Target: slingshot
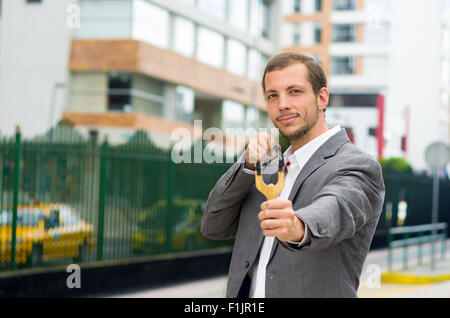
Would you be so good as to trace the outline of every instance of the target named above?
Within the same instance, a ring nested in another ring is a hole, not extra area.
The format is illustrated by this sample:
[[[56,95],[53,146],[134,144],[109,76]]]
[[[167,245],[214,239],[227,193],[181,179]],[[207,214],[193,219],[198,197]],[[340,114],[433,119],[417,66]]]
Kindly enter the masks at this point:
[[[257,161],[255,169],[255,180],[256,188],[269,200],[276,199],[284,187],[284,179],[285,175],[284,172],[285,166],[281,155],[279,159],[278,170],[278,179],[276,184],[271,184],[267,185],[264,181],[261,171],[262,169],[261,165],[261,161]],[[271,149],[271,153],[272,153],[275,147]]]

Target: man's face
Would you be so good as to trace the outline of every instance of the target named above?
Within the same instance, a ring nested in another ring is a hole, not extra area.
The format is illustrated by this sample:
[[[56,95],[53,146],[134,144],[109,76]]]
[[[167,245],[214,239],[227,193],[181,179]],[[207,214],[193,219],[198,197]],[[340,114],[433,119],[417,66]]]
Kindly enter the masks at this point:
[[[314,92],[311,84],[307,78],[308,70],[304,64],[296,63],[283,69],[270,72],[266,74],[265,83],[266,86],[265,97],[267,104],[269,116],[276,127],[280,130],[281,134],[291,141],[297,140],[307,134],[317,122],[319,118],[319,113],[317,97]]]

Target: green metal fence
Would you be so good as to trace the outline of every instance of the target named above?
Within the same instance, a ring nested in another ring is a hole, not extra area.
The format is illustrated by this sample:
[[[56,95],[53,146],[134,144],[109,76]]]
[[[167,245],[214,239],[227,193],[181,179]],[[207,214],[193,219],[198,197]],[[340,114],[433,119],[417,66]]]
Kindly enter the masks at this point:
[[[22,138],[19,131],[12,138],[3,137],[0,142],[0,270],[9,270],[76,263],[115,260],[126,260],[151,255],[210,249],[233,246],[231,241],[214,241],[204,238],[199,231],[204,204],[210,191],[221,175],[229,168],[230,164],[206,164],[192,163],[174,164],[170,157],[171,151],[160,149],[152,143],[145,132],[138,130],[126,144],[112,145],[106,140],[99,144],[85,138],[70,126],[58,125],[44,135],[29,139]],[[403,175],[385,175],[386,197],[373,245],[377,247],[386,247],[388,229],[400,225],[407,226],[431,223],[431,178],[423,176]],[[439,222],[450,222],[450,196],[441,195],[439,199]],[[450,193],[450,181],[441,180],[441,193]],[[401,208],[405,208],[404,219],[400,220]]]
[[[157,148],[143,131],[137,131],[127,144],[109,145],[107,140],[100,144],[87,140],[71,127],[60,125],[52,129],[45,135],[28,140],[22,140],[19,130],[13,138],[4,137],[0,143],[0,269],[7,270],[85,262],[127,259],[151,255],[218,248],[232,245],[231,241],[214,241],[204,238],[199,231],[204,204],[211,189],[219,177],[229,168],[230,164],[174,164],[170,157],[171,151]]]
[[[437,223],[433,224],[426,224],[413,226],[395,227],[388,230],[388,270],[391,271],[393,269],[394,253],[396,249],[402,249],[402,255],[400,255],[403,265],[403,270],[407,269],[409,265],[409,260],[412,256],[417,256],[417,264],[422,266],[423,256],[427,254],[431,254],[431,263],[434,267],[435,256],[436,252],[435,247],[435,242],[440,242],[441,246],[441,259],[444,260],[446,253],[447,223]],[[417,252],[413,255],[408,249],[413,246],[417,246]],[[425,244],[431,244],[431,248],[426,250],[422,249]]]

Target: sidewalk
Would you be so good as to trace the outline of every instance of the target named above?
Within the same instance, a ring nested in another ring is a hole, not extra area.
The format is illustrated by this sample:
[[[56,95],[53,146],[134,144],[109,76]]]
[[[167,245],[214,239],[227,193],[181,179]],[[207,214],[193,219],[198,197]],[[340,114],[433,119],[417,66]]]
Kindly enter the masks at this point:
[[[390,297],[418,297],[422,298],[431,297],[450,297],[450,253],[449,248],[450,240],[446,240],[447,248],[444,260],[441,259],[440,243],[435,258],[435,269],[431,270],[431,259],[430,255],[424,256],[422,265],[418,266],[417,255],[417,247],[412,247],[407,251],[411,255],[408,260],[408,268],[403,270],[403,262],[401,257],[396,259],[393,264],[391,271],[388,271],[387,259],[388,255],[387,249],[371,251],[368,255],[361,274],[360,285],[358,292],[359,297],[381,298]],[[401,256],[403,251],[399,248],[394,255]]]
[[[425,298],[429,297],[444,298],[450,298],[450,279],[446,281],[426,284],[396,284],[384,282],[383,277],[387,271],[387,249],[372,250],[367,256],[360,279],[360,286],[358,290],[358,296],[361,298],[393,298],[397,297],[408,298]],[[196,298],[221,298],[225,296],[225,292],[227,277],[223,276],[209,279],[198,280],[180,284],[176,284],[161,288],[156,288],[124,293],[120,293],[112,295],[97,295],[97,297],[110,297],[161,298],[182,298],[186,296]],[[450,274],[450,240],[448,240],[446,261],[436,261],[436,271],[431,271],[428,258],[424,258],[424,266],[414,266],[412,257],[411,260],[411,268],[403,272],[398,270],[396,274],[421,275],[437,275]],[[401,268],[402,264],[400,260],[395,262],[393,268]]]

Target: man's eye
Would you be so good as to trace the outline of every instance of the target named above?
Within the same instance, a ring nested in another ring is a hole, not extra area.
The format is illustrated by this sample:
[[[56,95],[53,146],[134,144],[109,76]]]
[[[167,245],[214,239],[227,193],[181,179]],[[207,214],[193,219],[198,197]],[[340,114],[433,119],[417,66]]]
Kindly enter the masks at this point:
[[[276,94],[271,94],[266,97],[269,99],[271,99],[277,96]]]
[[[298,94],[302,92],[301,90],[298,90],[294,89],[296,90],[291,90],[291,93],[294,94]]]

